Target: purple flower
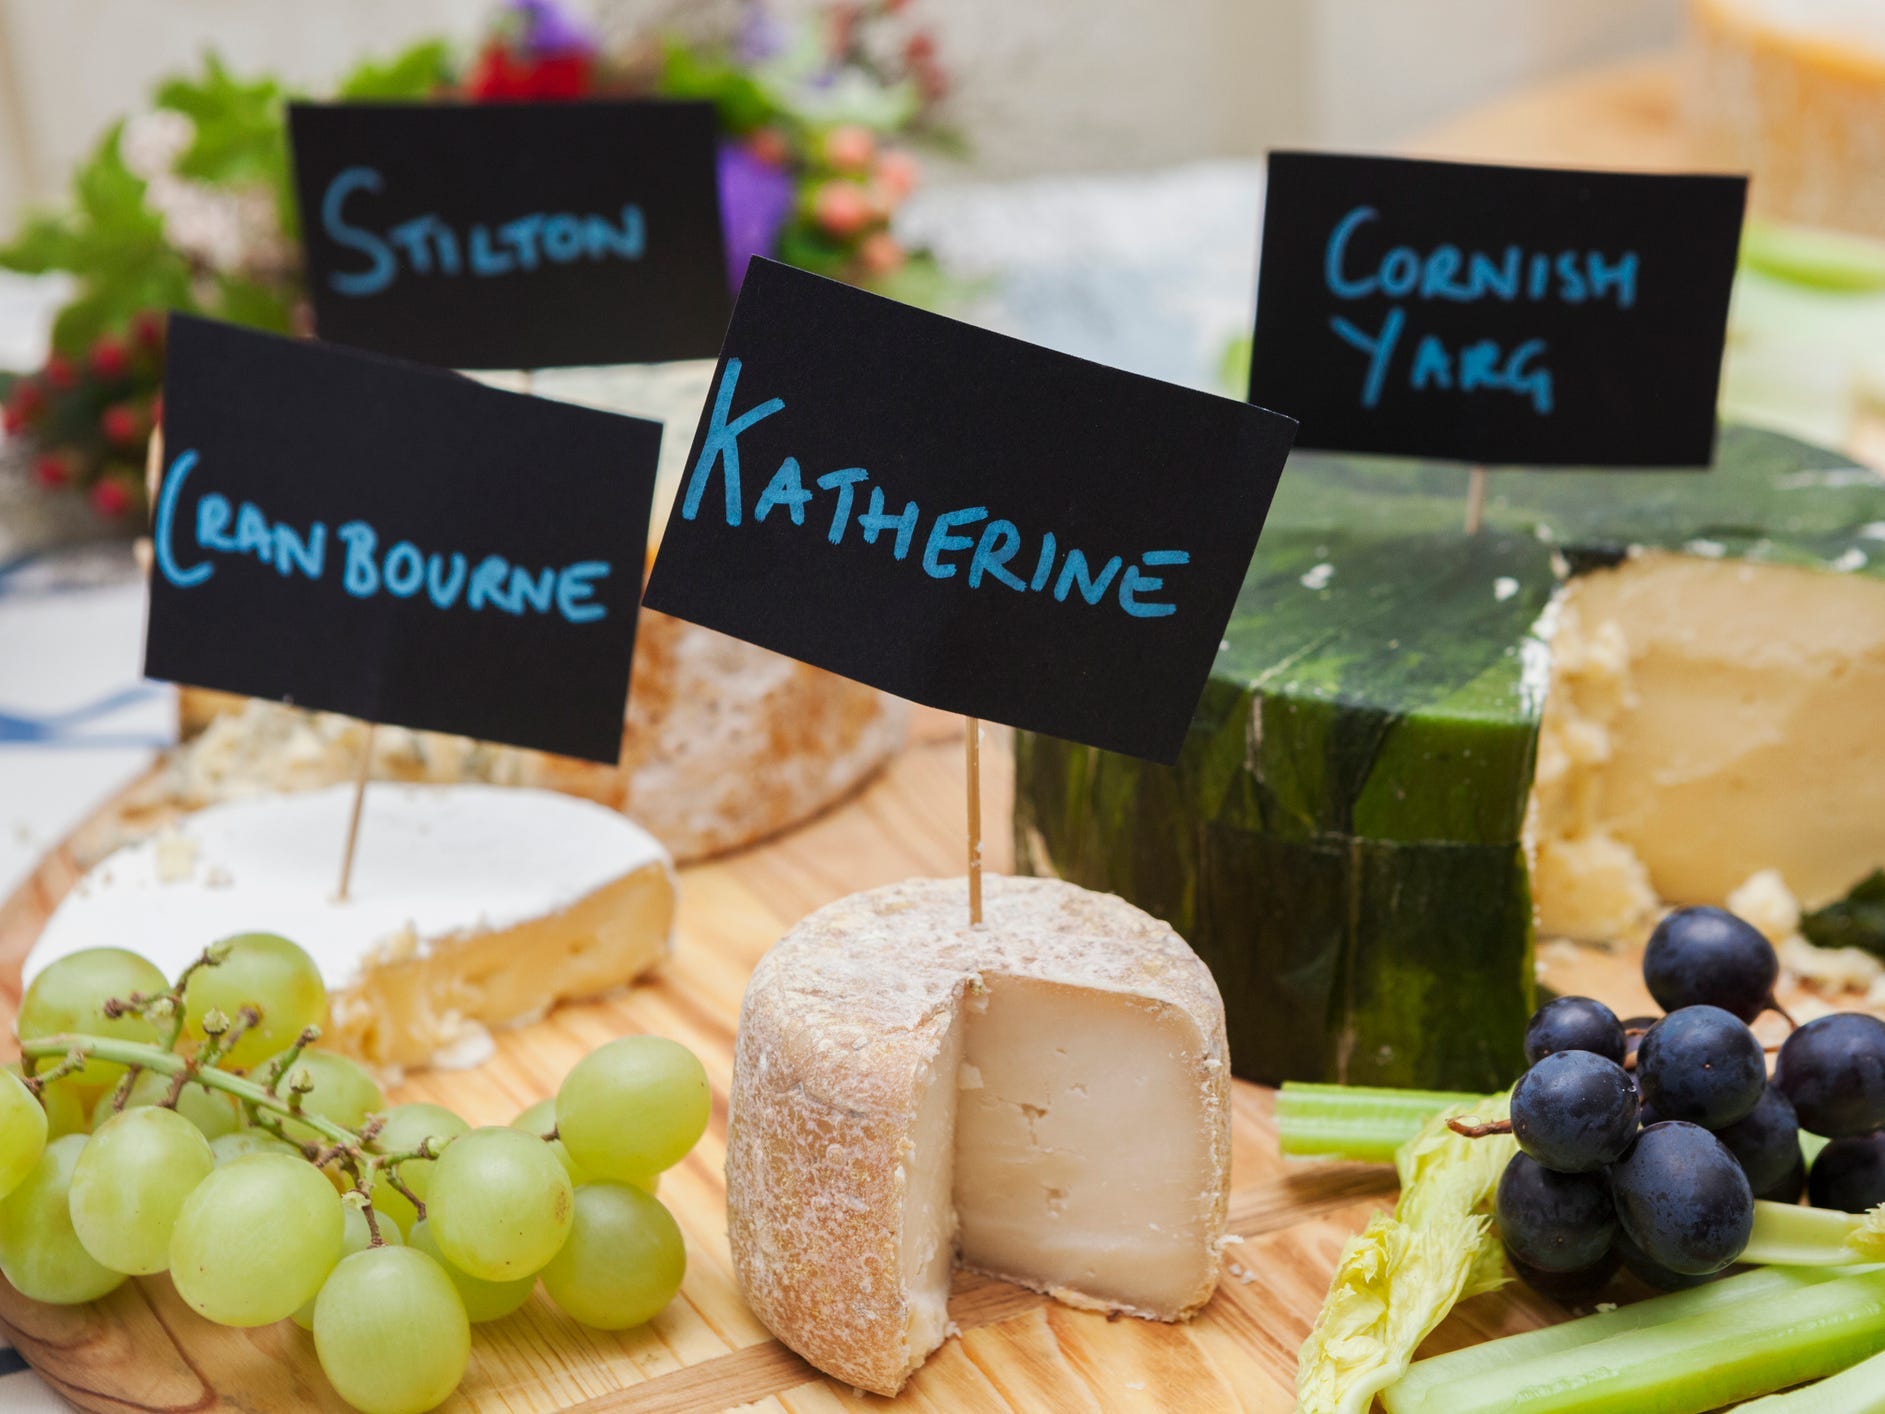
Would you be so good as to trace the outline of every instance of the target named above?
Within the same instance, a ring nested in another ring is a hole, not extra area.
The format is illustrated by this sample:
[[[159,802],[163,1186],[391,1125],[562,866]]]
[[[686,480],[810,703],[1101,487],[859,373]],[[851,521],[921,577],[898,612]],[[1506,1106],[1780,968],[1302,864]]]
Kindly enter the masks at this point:
[[[795,191],[788,171],[758,158],[738,140],[724,140],[719,144],[717,170],[730,287],[737,292],[750,258],[755,255],[773,256],[780,230],[792,207]]]
[[[782,52],[789,42],[789,33],[786,26],[761,2],[745,6],[733,43],[733,52],[737,63],[743,67],[755,66]]]
[[[511,0],[513,10],[521,21],[523,48],[527,54],[537,57],[592,53],[596,46],[594,37],[583,23],[565,11],[556,0]]]

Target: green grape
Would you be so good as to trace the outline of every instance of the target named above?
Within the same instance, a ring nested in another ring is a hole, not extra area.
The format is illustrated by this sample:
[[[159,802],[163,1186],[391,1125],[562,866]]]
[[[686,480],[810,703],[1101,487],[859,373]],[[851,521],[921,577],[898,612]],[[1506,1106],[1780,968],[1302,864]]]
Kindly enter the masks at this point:
[[[450,1263],[438,1247],[428,1219],[419,1219],[408,1234],[407,1245],[424,1252],[439,1262],[458,1290],[469,1320],[475,1324],[498,1320],[519,1309],[529,1298],[535,1286],[535,1276],[529,1275],[506,1282],[492,1282],[469,1276]]]
[[[508,1281],[536,1273],[555,1255],[570,1229],[572,1188],[566,1173],[545,1144],[510,1128],[479,1128],[451,1143],[431,1174],[428,1212],[433,1236],[449,1262],[467,1274],[489,1281]]]
[[[578,1062],[561,1085],[556,1100],[557,1128],[572,1157],[585,1171],[600,1178],[627,1181],[667,1169],[684,1157],[705,1132],[711,1110],[711,1091],[704,1067],[695,1055],[677,1042],[654,1036],[630,1036],[610,1042]]]
[[[153,997],[167,992],[170,984],[153,964],[129,951],[113,948],[93,948],[66,955],[48,965],[24,992],[17,1020],[17,1032],[22,1041],[75,1032],[145,1043],[157,1041],[156,1026],[135,1014],[107,1020],[101,1008],[108,999],[128,999],[134,992]],[[90,1059],[71,1078],[79,1087],[97,1089],[115,1084],[123,1075],[123,1066]]]
[[[49,1140],[73,1133],[83,1134],[89,1131],[88,1110],[84,1095],[67,1077],[41,1086],[38,1098],[47,1116]],[[24,1078],[24,1072],[19,1062],[10,1062],[0,1065],[0,1070],[19,1078]],[[42,1062],[41,1069],[48,1069],[52,1062]]]
[[[359,1130],[368,1113],[384,1109],[384,1097],[378,1084],[366,1070],[356,1062],[331,1050],[307,1049],[297,1058],[277,1090],[284,1100],[289,1096],[289,1079],[298,1071],[305,1071],[314,1086],[302,1099],[303,1110],[351,1130]],[[329,1142],[306,1124],[284,1118],[281,1125],[290,1138],[301,1143],[313,1142],[323,1144]],[[276,1057],[271,1057],[255,1074],[259,1082],[266,1083]]]
[[[342,1245],[342,1261],[348,1255],[367,1250],[372,1244],[372,1232],[363,1209],[357,1201],[343,1202],[344,1222]],[[292,1314],[292,1322],[303,1330],[312,1331],[318,1292]],[[405,1246],[399,1230],[380,1218],[380,1234],[382,1243],[391,1246]]]
[[[210,1173],[185,1202],[172,1234],[171,1275],[178,1292],[198,1313],[219,1324],[242,1327],[265,1325],[286,1318],[316,1293],[340,1256],[344,1229],[343,1203],[319,1171],[300,1158],[266,1153],[240,1157]]]
[[[385,1122],[374,1142],[374,1149],[381,1153],[398,1153],[417,1149],[428,1138],[435,1141],[435,1147],[442,1148],[445,1142],[470,1131],[470,1124],[449,1110],[436,1104],[417,1102],[393,1107],[384,1114]],[[411,1202],[380,1175],[373,1182],[372,1197],[377,1214],[397,1225],[404,1232],[409,1232],[418,1215]],[[434,1160],[410,1160],[399,1165],[398,1178],[423,1202],[427,1198]]]
[[[263,1130],[252,1128],[241,1128],[229,1134],[218,1136],[209,1142],[218,1168],[239,1158],[258,1153],[278,1154],[301,1159],[299,1151]]]
[[[21,1079],[13,1074],[0,1075],[0,1201],[4,1199],[23,1183],[36,1167],[46,1146],[49,1126],[46,1110]]]
[[[687,1267],[681,1228],[659,1200],[631,1185],[602,1182],[583,1186],[575,1192],[575,1217],[568,1241],[541,1273],[546,1292],[561,1309],[586,1326],[615,1331],[644,1323],[664,1310],[679,1289]]]
[[[549,1097],[534,1104],[518,1115],[511,1123],[511,1128],[542,1137],[556,1128],[555,1097]],[[592,1176],[570,1155],[566,1145],[559,1139],[549,1141],[549,1147],[563,1165],[573,1184],[579,1186],[592,1180]],[[624,1180],[651,1193],[658,1192],[659,1177],[658,1173],[644,1176],[636,1175]]]
[[[148,1106],[112,1116],[99,1126],[77,1160],[70,1183],[70,1218],[85,1251],[110,1269],[134,1275],[151,1275],[168,1268],[172,1229],[188,1196],[216,1168],[209,1142],[195,1126],[173,1110]]]
[[[97,1300],[124,1282],[124,1275],[102,1265],[87,1252],[72,1227],[68,1198],[74,1168],[89,1139],[83,1135],[67,1135],[48,1143],[30,1175],[0,1205],[0,1273],[24,1297],[49,1304],[68,1305]]]
[[[208,1140],[235,1132],[239,1123],[239,1111],[232,1096],[198,1083],[186,1084],[174,1109],[199,1129]],[[134,1082],[123,1110],[163,1105],[172,1087],[172,1077],[153,1070],[142,1070]],[[112,1117],[114,1090],[105,1092],[94,1108],[93,1121],[94,1129]]]
[[[194,1040],[203,1040],[202,1020],[212,1008],[220,1011],[233,1022],[245,1005],[256,1007],[261,1021],[245,1033],[219,1064],[245,1070],[290,1046],[307,1026],[324,1026],[328,1017],[328,996],[317,966],[305,951],[286,938],[267,933],[243,933],[224,940],[218,947],[225,954],[216,965],[200,967],[191,974],[185,993],[186,1034]]]
[[[421,1414],[446,1400],[464,1377],[470,1350],[469,1322],[456,1288],[439,1264],[425,1253],[409,1247],[381,1247],[349,1255],[333,1270],[316,1303],[313,1328],[316,1350],[324,1372],[341,1398],[364,1414]]]

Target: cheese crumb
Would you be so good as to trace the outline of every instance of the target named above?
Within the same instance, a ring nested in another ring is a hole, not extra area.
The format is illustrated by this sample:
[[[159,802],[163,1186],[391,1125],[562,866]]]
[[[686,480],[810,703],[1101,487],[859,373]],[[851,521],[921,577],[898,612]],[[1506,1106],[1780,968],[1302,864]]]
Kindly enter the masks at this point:
[[[1865,991],[1876,987],[1885,976],[1885,964],[1868,952],[1857,948],[1820,948],[1795,935],[1782,941],[1777,949],[1782,966],[1804,979],[1831,990]]]
[[[197,845],[174,826],[166,826],[154,839],[155,871],[159,883],[172,884],[187,881],[193,873],[197,857]]]
[[[1514,578],[1506,576],[1501,576],[1494,580],[1493,589],[1495,600],[1499,602],[1508,601],[1518,593],[1520,586],[1518,581]]]
[[[1324,562],[1317,565],[1301,576],[1300,581],[1305,588],[1318,591],[1327,587],[1335,571],[1332,563]]]
[[[1729,895],[1726,902],[1727,909],[1759,929],[1770,942],[1777,944],[1799,933],[1800,907],[1778,870],[1766,869],[1753,874]]]

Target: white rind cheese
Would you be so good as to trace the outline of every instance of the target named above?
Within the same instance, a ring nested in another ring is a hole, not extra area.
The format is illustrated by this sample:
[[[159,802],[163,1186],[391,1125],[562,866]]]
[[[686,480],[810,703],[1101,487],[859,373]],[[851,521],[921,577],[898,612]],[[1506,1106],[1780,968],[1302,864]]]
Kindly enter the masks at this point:
[[[276,932],[297,942],[317,961],[333,1002],[326,1043],[382,1066],[477,1062],[490,1050],[483,1026],[527,1022],[561,999],[594,994],[631,981],[667,953],[675,895],[672,864],[662,846],[642,828],[599,805],[551,792],[479,785],[423,786],[375,784],[366,793],[348,900],[336,901],[338,869],[353,792],[347,786],[225,804],[185,816],[175,829],[116,851],[82,878],[52,916],[24,967],[26,982],[56,958],[96,945],[130,948],[173,978],[211,942],[242,931]]]
[[[983,927],[969,928],[963,880],[917,880],[852,896],[811,914],[762,959],[745,996],[736,1048],[727,1158],[729,1235],[736,1274],[748,1302],[777,1337],[821,1369],[860,1388],[892,1395],[947,1335],[950,1271],[957,1261],[1081,1306],[1170,1321],[1191,1316],[1215,1291],[1226,1223],[1230,1152],[1227,1055],[1221,999],[1206,967],[1169,927],[1121,900],[1052,880],[989,878]]]

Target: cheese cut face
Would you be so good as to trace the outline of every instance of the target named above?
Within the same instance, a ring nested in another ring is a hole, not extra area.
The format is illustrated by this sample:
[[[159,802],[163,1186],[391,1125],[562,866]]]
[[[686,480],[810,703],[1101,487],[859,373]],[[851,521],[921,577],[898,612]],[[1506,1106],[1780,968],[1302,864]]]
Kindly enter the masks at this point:
[[[492,787],[373,785],[366,795],[348,900],[335,901],[339,861],[353,795],[351,786],[261,798],[209,808],[184,818],[177,829],[119,850],[88,872],[56,910],[24,965],[26,982],[56,958],[94,946],[129,947],[173,978],[211,942],[243,931],[277,932],[298,943],[314,957],[329,991],[332,1014],[323,1042],[380,1067],[478,1063],[491,1052],[487,1027],[533,1021],[560,1000],[593,995],[632,981],[667,954],[676,895],[672,864],[648,832],[601,806],[550,792]]]
[[[1235,1070],[1248,1078],[1484,1091],[1507,1085],[1523,1068],[1522,1030],[1536,1003],[1536,932],[1609,940],[1638,936],[1666,903],[1720,903],[1748,877],[1770,870],[1808,906],[1845,893],[1885,858],[1885,478],[1839,455],[1771,432],[1725,426],[1709,473],[1552,470],[1493,475],[1481,534],[1461,533],[1465,471],[1433,463],[1293,455],[1177,765],[1169,768],[1018,733],[1015,840],[1020,868],[1120,894],[1176,927],[1211,965],[1225,999]]]
[[[1169,1321],[1191,1316],[1214,1292],[1225,1231],[1229,1164],[1228,1065],[1221,1004],[1208,970],[1173,931],[1119,899],[1049,880],[988,879],[984,926],[969,928],[963,880],[917,880],[845,898],[808,917],[761,960],[746,994],[737,1041],[727,1159],[729,1233],[737,1278],[752,1308],[781,1340],[819,1368],[862,1389],[893,1395],[948,1334],[951,1273],[957,1262],[1083,1307]]]

